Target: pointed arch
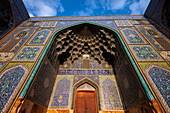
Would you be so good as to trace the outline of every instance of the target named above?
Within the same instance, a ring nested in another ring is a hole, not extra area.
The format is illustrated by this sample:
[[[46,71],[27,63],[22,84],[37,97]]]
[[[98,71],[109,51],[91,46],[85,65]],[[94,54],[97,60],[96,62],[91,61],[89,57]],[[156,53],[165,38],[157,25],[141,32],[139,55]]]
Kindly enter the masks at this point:
[[[101,110],[100,101],[100,95],[99,91],[100,93],[99,85],[93,81],[88,78],[83,78],[85,79],[82,79],[75,84],[73,85],[72,96],[72,100],[71,98],[72,102],[71,108],[74,109],[75,103],[76,89],[82,85],[86,83],[93,87],[96,91],[97,96],[97,100],[98,110]]]

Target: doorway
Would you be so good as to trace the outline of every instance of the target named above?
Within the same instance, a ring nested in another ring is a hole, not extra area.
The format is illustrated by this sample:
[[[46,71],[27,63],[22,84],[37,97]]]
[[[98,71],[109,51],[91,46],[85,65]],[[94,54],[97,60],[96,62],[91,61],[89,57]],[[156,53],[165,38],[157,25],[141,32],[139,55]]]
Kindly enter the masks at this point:
[[[76,90],[76,94],[75,105],[74,113],[97,113],[97,98],[96,91],[94,90]]]

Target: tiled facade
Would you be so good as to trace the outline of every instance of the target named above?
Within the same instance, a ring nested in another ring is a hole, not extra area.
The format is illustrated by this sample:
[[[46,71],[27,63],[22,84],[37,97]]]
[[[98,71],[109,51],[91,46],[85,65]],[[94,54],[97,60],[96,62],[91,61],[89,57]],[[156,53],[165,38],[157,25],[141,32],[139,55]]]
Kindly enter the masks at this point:
[[[50,109],[60,109],[68,111],[68,109],[73,109],[75,92],[73,90],[75,86],[84,80],[90,81],[90,83],[95,84],[98,97],[97,98],[98,105],[100,105],[98,111],[121,110],[125,110],[125,108],[131,108],[137,104],[145,102],[146,98],[145,94],[152,94],[154,98],[148,99],[157,99],[163,107],[164,111],[170,111],[169,104],[169,84],[168,80],[170,73],[170,65],[169,40],[167,34],[163,34],[158,28],[156,24],[152,24],[150,20],[141,15],[135,16],[123,16],[103,16],[81,17],[40,17],[30,18],[19,25],[12,31],[5,36],[0,43],[0,67],[1,75],[0,73],[1,85],[0,90],[2,94],[0,98],[1,112],[5,112],[10,107],[14,97],[18,98],[20,94],[27,94],[27,89],[38,71],[41,66],[41,62],[45,62],[43,59],[48,50],[50,51],[52,56],[55,56],[54,50],[50,50],[49,49],[54,40],[54,35],[62,30],[66,29],[71,26],[80,25],[85,23],[103,27],[103,29],[109,29],[113,32],[117,32],[117,36],[120,41],[120,45],[127,51],[123,55],[129,54],[128,58],[132,60],[127,61],[120,54],[117,62],[116,69],[118,74],[114,74],[114,72],[111,68],[111,66],[106,63],[100,64],[93,62],[93,60],[89,60],[89,69],[83,69],[83,60],[80,60],[74,64],[66,63],[60,66],[58,73],[59,77],[57,77],[52,80],[44,76],[43,80],[44,87],[39,87],[45,91],[45,87],[48,87],[48,82],[52,81],[50,85],[50,91],[52,96],[50,101],[50,94],[47,94],[48,99],[35,100],[35,103],[39,104],[42,102],[42,106],[47,107]],[[15,15],[15,20],[17,20],[18,24],[24,20],[17,8],[24,9],[21,4],[17,3],[18,7],[13,2],[12,7],[16,16]],[[33,103],[34,101],[33,91],[29,93],[29,98]],[[145,80],[147,85],[145,86],[140,78],[141,77]],[[33,84],[32,88],[39,86],[40,84]],[[54,57],[51,61],[48,57],[49,62],[54,62]],[[146,86],[151,91],[149,92],[146,91]],[[162,39],[167,42],[163,45]],[[53,89],[53,83],[56,78],[56,81]],[[36,96],[41,94],[35,91]],[[153,8],[149,7],[148,10],[152,11]],[[132,71],[128,73],[128,67]],[[132,89],[135,94],[131,95]],[[147,11],[146,15],[151,15]],[[36,79],[37,83],[41,80]],[[156,16],[153,19],[157,21]],[[121,50],[118,46],[115,48]],[[49,67],[54,65],[51,63]],[[140,73],[140,77],[137,73]],[[135,81],[132,84],[131,81]],[[19,91],[21,87],[22,91]],[[129,78],[128,74],[131,75]],[[23,16],[25,15],[23,11]]]

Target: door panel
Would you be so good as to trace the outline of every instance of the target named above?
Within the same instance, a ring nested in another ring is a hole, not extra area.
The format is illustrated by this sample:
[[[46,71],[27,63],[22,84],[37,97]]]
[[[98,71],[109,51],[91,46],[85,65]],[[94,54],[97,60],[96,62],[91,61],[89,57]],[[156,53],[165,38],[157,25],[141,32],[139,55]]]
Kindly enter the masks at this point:
[[[79,89],[76,93],[75,109],[75,113],[97,113],[97,106],[96,102],[97,104],[96,97],[96,92],[94,91],[88,91],[80,90],[79,92]]]

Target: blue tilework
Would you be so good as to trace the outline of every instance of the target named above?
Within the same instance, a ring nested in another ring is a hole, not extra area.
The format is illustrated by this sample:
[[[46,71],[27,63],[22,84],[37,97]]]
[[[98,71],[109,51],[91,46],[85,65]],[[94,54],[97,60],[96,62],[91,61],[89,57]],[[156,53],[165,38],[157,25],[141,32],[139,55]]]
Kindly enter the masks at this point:
[[[43,27],[55,27],[57,23],[57,21],[51,21],[49,22],[45,22],[40,26]]]
[[[130,45],[130,47],[133,53],[138,61],[163,61],[163,60],[157,52],[149,45]]]
[[[138,21],[134,20],[130,21],[134,24],[140,24]]]
[[[51,32],[50,30],[44,29],[45,30],[37,31],[36,33],[28,44],[45,44],[45,43],[49,36]]]
[[[118,29],[114,21],[88,21],[91,22],[96,23],[107,26],[113,28],[118,31]]]
[[[165,50],[152,38],[157,37],[164,37],[164,35],[163,35],[158,31],[154,28],[153,27],[145,26],[143,27],[142,27],[139,29],[141,32],[150,42],[157,50]]]
[[[11,60],[11,59],[15,54],[12,52],[0,52],[0,61],[7,61]]]
[[[74,78],[73,85],[77,83],[82,80],[82,79],[87,78],[94,82],[98,85],[99,85],[99,76],[74,76]]]
[[[55,20],[86,20],[86,21],[90,20],[88,21],[92,20],[96,20],[101,19],[99,20],[104,19],[105,20],[110,19],[108,20],[113,19],[147,19],[145,17],[141,15],[142,16],[130,16],[118,15],[120,16],[117,15],[115,16],[94,16],[88,17],[90,16],[84,17],[86,16],[82,17],[76,17],[78,16],[73,17],[69,16],[71,17],[64,17],[60,16],[56,17],[45,17],[31,18],[27,20],[30,21],[43,21],[52,20],[50,21]]]
[[[115,82],[112,80],[108,78],[107,78],[102,82],[102,86],[104,98],[104,109],[111,110],[120,109],[122,108],[122,104],[119,96],[117,87]]]
[[[83,21],[59,21],[57,25],[54,30],[54,32],[59,29],[70,25],[82,22]]]
[[[167,70],[163,68],[158,66],[153,65],[149,67],[146,71],[149,78],[151,79],[152,85],[154,85],[154,86],[158,91],[159,93],[160,91],[159,95],[162,95],[162,99],[166,101],[163,101],[167,108],[170,110],[170,80],[169,82],[170,78],[170,71]]]
[[[132,29],[128,28],[124,28],[126,29],[121,30],[123,35],[128,43],[133,44],[142,43],[146,43],[146,41],[144,41],[143,37],[139,34],[137,30]]]
[[[113,75],[113,70],[59,70],[58,75]]]
[[[40,26],[42,22],[36,22],[38,21],[34,22],[26,22],[21,26]]]
[[[133,26],[130,22],[129,20],[115,20],[115,22],[117,25],[118,26]]]
[[[17,54],[13,59],[13,61],[35,61],[39,54],[43,46],[25,46],[20,50],[21,51],[17,53]]]
[[[1,62],[0,65],[0,72],[2,70],[7,63]]]
[[[68,106],[69,95],[70,87],[70,81],[66,78],[61,79],[59,82],[58,82],[56,87],[55,90],[52,102],[51,107],[60,107],[60,106],[64,107]]]
[[[24,67],[22,65],[18,65],[20,66],[13,67],[7,70],[1,74],[0,79],[1,83],[0,81],[0,93],[1,91],[0,100],[0,109],[1,111],[4,107],[5,110],[5,105],[10,103],[8,102],[12,100],[9,99],[12,98],[14,93],[15,93],[17,89],[20,86],[21,82],[19,81],[22,81],[24,76],[26,73],[26,68],[22,68]]]
[[[37,29],[40,30],[38,31],[45,29],[47,29],[53,31],[55,29],[50,27],[43,28],[45,27],[41,27]]]
[[[0,48],[1,48],[6,44],[7,44],[8,41],[9,43],[10,39],[27,39],[34,33],[34,30],[29,28],[21,28],[19,29],[18,29],[8,37],[1,43],[0,44]],[[26,34],[21,36],[20,34],[21,37],[19,37],[19,33],[24,33],[27,32]],[[24,41],[25,40],[23,40],[23,41]],[[21,44],[21,46],[22,46],[22,45]]]
[[[18,51],[22,45],[26,42],[27,39],[21,39],[18,44],[17,44],[10,50],[13,51]]]

